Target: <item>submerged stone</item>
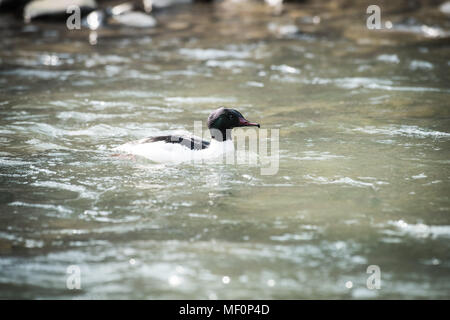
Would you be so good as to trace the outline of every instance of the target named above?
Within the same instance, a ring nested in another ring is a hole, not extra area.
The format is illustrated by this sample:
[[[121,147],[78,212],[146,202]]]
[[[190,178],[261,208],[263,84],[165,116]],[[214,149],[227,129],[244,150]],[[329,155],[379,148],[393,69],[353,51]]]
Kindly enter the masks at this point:
[[[446,1],[445,3],[441,4],[439,8],[441,12],[447,15],[450,15],[450,1]]]
[[[133,10],[134,6],[132,3],[128,2],[127,2],[125,3],[124,3],[117,5],[110,9],[110,14],[113,15],[119,15]]]
[[[130,11],[122,14],[113,16],[112,19],[113,21],[125,26],[133,27],[138,28],[148,28],[155,27],[157,23],[156,19],[149,15],[142,12],[134,11]]]
[[[106,19],[106,15],[104,11],[100,10],[96,10],[92,12],[88,14],[88,15],[84,21],[84,25],[88,27],[92,30],[96,30],[103,25]]]
[[[36,18],[40,17],[51,16],[65,16],[67,8],[71,6],[77,6],[85,10],[94,10],[97,6],[95,0],[60,0],[56,1],[52,0],[34,0],[27,4],[24,9],[24,17],[25,21],[29,21]]]
[[[175,5],[191,3],[193,1],[189,0],[144,0],[142,1],[143,3],[144,9],[146,12],[150,12],[154,9],[164,9]]]

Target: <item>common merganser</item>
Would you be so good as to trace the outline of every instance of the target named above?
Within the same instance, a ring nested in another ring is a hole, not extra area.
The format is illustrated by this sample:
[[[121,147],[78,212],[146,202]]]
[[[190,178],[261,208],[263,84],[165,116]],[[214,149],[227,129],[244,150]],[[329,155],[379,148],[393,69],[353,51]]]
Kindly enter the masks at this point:
[[[231,136],[231,132],[233,128],[255,126],[259,128],[261,124],[249,122],[238,110],[221,107],[209,115],[207,122],[208,128],[211,134],[211,141],[209,142],[193,136],[170,135],[151,137],[127,143],[117,147],[114,150],[145,157],[156,162],[182,162],[191,160],[206,159],[217,157],[225,153],[234,151],[234,146]]]

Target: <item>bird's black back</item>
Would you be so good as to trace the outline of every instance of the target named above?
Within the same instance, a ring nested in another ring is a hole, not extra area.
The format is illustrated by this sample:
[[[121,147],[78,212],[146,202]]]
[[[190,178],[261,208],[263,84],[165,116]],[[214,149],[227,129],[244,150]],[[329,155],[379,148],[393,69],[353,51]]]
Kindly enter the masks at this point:
[[[142,142],[146,143],[162,141],[166,143],[177,143],[182,145],[192,150],[201,150],[207,148],[211,144],[207,141],[202,140],[191,137],[186,137],[173,135],[169,135],[167,136],[161,136],[151,137]]]

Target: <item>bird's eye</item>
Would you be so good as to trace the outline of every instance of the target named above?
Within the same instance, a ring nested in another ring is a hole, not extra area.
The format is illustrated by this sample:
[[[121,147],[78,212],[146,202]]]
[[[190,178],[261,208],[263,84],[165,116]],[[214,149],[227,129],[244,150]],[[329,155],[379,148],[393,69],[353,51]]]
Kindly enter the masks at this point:
[[[229,117],[230,120],[234,119],[234,115],[232,114],[230,114]]]

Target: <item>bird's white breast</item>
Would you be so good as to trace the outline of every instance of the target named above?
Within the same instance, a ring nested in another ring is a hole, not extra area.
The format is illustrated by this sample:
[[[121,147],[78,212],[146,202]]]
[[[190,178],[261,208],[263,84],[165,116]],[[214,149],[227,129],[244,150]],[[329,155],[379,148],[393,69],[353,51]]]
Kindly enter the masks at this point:
[[[213,139],[212,140],[208,148],[200,150],[192,150],[178,143],[168,143],[161,141],[157,142],[139,143],[139,141],[127,143],[114,148],[113,150],[135,155],[144,157],[156,162],[166,163],[167,162],[176,163],[207,160],[212,160],[224,155],[225,153],[234,152],[234,143],[230,140],[220,142]]]

